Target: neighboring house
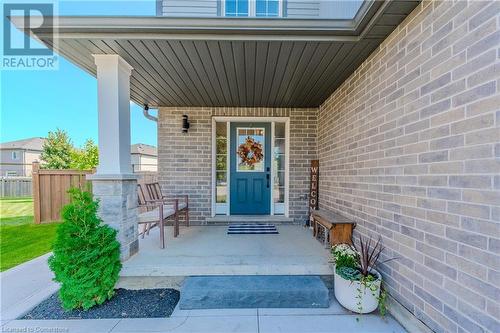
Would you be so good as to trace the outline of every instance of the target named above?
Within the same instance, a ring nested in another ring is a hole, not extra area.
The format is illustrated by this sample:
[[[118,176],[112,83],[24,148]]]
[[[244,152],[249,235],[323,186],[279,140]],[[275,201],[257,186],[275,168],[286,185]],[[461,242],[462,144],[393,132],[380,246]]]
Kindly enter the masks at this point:
[[[32,168],[32,163],[35,161],[40,161],[40,156],[45,139],[40,137],[34,137],[32,138],[2,143],[0,145],[0,152],[1,156],[0,161],[0,175],[4,177],[12,177],[14,176],[27,177],[31,176]]]
[[[319,159],[319,206],[357,221],[356,234],[381,236],[388,256],[399,259],[381,267],[389,294],[424,323],[438,332],[499,332],[500,222],[499,57],[499,1],[364,1],[339,15],[323,8],[353,1],[158,1],[158,13],[165,17],[58,17],[56,38],[50,25],[29,31],[50,48],[58,42],[58,51],[70,61],[97,78],[100,164],[93,179],[93,191],[105,207],[100,214],[104,221],[118,229],[123,261],[139,251],[136,207],[131,199],[136,197],[129,152],[130,132],[129,100],[158,109],[158,178],[166,195],[188,194],[192,223],[205,224],[221,215],[280,215],[302,224],[308,215],[309,168],[311,160]],[[13,17],[14,25],[23,27],[24,17]],[[182,130],[187,115],[191,128]],[[191,232],[192,245],[197,241]]]
[[[21,176],[31,177],[32,163],[35,161],[41,161],[40,157],[43,145],[46,139],[39,137],[35,137],[26,139],[0,143],[0,152],[1,156],[0,163],[0,176],[6,177]],[[157,171],[157,149],[153,146],[139,143],[131,145],[131,160],[134,172],[147,171]]]
[[[313,19],[352,19],[363,3],[363,0],[334,1],[328,0],[316,0],[312,1],[308,0],[257,0],[253,1],[229,0],[198,0],[194,1],[164,0],[157,0],[157,16],[184,17],[257,17]]]
[[[149,145],[140,143],[131,145],[131,158],[133,170],[134,172],[149,171],[157,171],[157,147]]]

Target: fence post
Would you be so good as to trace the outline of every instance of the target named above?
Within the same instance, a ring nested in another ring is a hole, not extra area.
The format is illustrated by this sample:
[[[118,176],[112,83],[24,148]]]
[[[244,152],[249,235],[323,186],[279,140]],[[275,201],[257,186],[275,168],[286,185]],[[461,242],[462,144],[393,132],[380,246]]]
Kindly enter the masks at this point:
[[[33,192],[34,214],[34,223],[36,224],[40,224],[41,222],[40,211],[40,179],[39,172],[40,166],[39,162],[33,162],[32,165],[32,188]]]

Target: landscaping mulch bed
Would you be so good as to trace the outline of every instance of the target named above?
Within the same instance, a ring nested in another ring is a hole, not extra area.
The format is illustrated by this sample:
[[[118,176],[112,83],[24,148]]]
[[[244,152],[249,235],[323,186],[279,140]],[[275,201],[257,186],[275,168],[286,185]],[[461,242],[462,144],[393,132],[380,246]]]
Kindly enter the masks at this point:
[[[62,307],[57,293],[52,295],[19,319],[94,319],[117,318],[162,318],[170,316],[179,300],[180,292],[173,289],[147,289],[137,290],[117,289],[116,293],[112,299],[98,306],[96,306],[86,311],[80,310],[65,311]]]

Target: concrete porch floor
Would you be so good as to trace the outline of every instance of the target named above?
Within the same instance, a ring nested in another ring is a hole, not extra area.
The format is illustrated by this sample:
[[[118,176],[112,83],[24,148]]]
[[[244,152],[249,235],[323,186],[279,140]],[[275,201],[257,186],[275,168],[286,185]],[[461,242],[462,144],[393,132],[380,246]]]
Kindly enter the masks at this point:
[[[405,333],[405,329],[390,315],[382,319],[375,313],[361,316],[353,314],[341,307],[331,294],[329,307],[318,309],[306,308],[298,309],[274,308],[242,309],[182,310],[176,307],[170,318],[150,318],[66,320],[16,320],[17,317],[25,313],[58,289],[58,285],[51,281],[52,275],[47,266],[47,259],[49,255],[45,255],[0,274],[2,290],[2,305],[0,313],[1,332],[27,332],[110,333],[157,333],[161,332],[182,333],[259,333],[291,332],[302,333],[361,333]],[[333,285],[326,283],[331,292]]]
[[[294,225],[277,225],[279,235],[227,235],[227,226],[203,226],[181,227],[180,234],[177,238],[172,238],[172,230],[170,226],[165,230],[166,240],[166,249],[159,249],[159,231],[157,227],[139,243],[139,253],[123,263],[121,277],[182,277],[200,275],[328,275],[333,274],[330,262],[329,250],[312,237],[312,233],[310,229]]]
[[[405,333],[405,328],[390,315],[385,318],[379,317],[376,313],[360,316],[343,309],[333,296],[333,280],[325,277],[325,283],[330,292],[330,306],[326,308],[273,308],[190,310],[181,310],[178,304],[170,318],[91,319],[85,320],[16,320],[17,317],[25,313],[58,289],[58,285],[51,281],[52,275],[47,266],[48,254],[1,273],[0,278],[2,289],[2,305],[0,315],[1,332],[55,332],[82,333],[156,333],[160,332],[183,333],[273,333],[277,332],[304,333],[348,333],[384,333],[388,332]],[[310,235],[309,230],[296,227],[287,226],[282,234],[290,227],[290,233],[301,233],[305,236]],[[315,242],[313,246],[327,254],[326,250],[312,238],[304,238]],[[210,229],[207,234],[216,233],[215,228],[226,230],[221,227],[204,227]],[[298,237],[291,240],[296,241],[302,239]],[[302,248],[301,244],[296,244],[298,248]],[[157,242],[150,242],[156,246]]]

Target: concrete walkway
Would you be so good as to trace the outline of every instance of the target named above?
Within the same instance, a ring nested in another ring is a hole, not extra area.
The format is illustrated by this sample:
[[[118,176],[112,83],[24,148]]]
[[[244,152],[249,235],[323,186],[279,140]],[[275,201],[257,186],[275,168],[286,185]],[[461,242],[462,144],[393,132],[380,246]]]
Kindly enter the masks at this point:
[[[14,320],[19,316],[23,314],[57,290],[58,285],[51,281],[53,275],[48,268],[46,262],[49,255],[45,255],[0,274],[1,284],[1,318],[2,332],[79,332],[83,333],[94,332],[132,333],[137,332],[163,332],[182,333],[186,332],[213,333],[248,333],[252,332],[269,333],[279,332],[296,333],[340,332],[375,333],[406,332],[402,326],[390,316],[383,319],[376,315],[366,315],[360,316],[350,313],[340,306],[333,297],[329,308],[315,309],[236,309],[214,310],[181,310],[177,307],[170,318],[136,319],[69,320]]]
[[[366,315],[360,316],[349,314],[337,305],[333,304],[329,309],[248,309],[214,310],[182,310],[176,309],[170,318],[134,319],[75,320],[19,320],[11,321],[2,326],[2,331],[6,332],[33,331],[71,332],[80,333],[95,332],[132,333],[139,332],[206,333],[257,333],[272,333],[276,332],[299,333],[319,333],[323,332],[354,333],[378,333],[405,332],[402,326],[389,316],[383,319],[376,315]]]
[[[15,319],[39,303],[58,290],[58,285],[52,281],[53,275],[47,264],[47,260],[51,254],[49,253],[17,266],[1,273],[0,274],[1,296],[0,311],[2,323],[9,320]]]

